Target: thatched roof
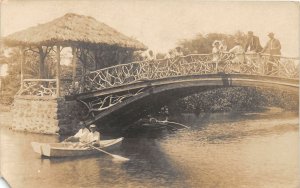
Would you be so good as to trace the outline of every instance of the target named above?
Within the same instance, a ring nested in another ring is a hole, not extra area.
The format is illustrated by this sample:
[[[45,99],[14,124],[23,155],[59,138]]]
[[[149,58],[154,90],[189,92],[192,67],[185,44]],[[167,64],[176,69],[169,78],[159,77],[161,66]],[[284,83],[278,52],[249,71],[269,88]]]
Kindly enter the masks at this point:
[[[145,45],[138,41],[132,38],[126,36],[105,24],[100,22],[95,19],[91,17],[69,13],[61,17],[47,23],[43,24],[20,31],[10,35],[4,38],[4,43],[10,46],[42,46],[40,45],[49,46],[55,45],[70,46],[81,45],[96,46],[101,45],[116,46],[124,48],[129,48],[138,50],[147,49]]]

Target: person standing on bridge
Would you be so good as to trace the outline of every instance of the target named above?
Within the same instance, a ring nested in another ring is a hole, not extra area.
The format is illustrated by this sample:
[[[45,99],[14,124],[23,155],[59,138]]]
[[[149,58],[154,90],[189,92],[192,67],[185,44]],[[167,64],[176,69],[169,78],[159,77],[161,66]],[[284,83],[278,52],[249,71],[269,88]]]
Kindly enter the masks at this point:
[[[216,70],[218,70],[218,64],[220,60],[220,48],[219,50],[220,45],[220,41],[216,40],[215,40],[212,45],[213,46],[212,53],[212,60],[213,64],[217,65],[216,66]]]
[[[270,39],[267,43],[266,45],[261,52],[261,53],[265,53],[270,55],[269,60],[270,62],[267,63],[267,74],[271,74],[276,70],[274,70],[277,65],[278,68],[281,52],[281,45],[279,41],[279,40],[274,38],[274,32],[273,34],[272,32],[268,34],[268,36]]]
[[[278,39],[274,38],[274,32],[273,34],[272,32],[268,34],[268,36],[270,39],[267,43],[266,45],[261,52],[262,53],[267,53],[271,55],[281,55],[281,45]]]
[[[144,60],[151,61],[156,59],[156,57],[153,51],[151,50],[149,50],[146,54]]]
[[[182,56],[183,56],[183,53],[181,47],[176,47],[174,51],[174,55],[175,57]]]
[[[255,36],[252,31],[248,31],[247,39],[244,51],[248,53],[247,54],[245,57],[245,61],[247,64],[247,69],[244,69],[248,71],[249,67],[251,71],[252,64],[253,65],[259,65],[259,55],[256,53],[259,53],[262,49],[262,47],[260,43],[259,37]],[[261,66],[260,68],[262,68]]]
[[[247,40],[245,47],[245,52],[256,53],[260,52],[262,49],[262,47],[260,43],[259,37],[255,36],[252,31],[248,31]]]
[[[230,48],[229,53],[231,53],[235,54],[235,56],[232,60],[232,62],[231,60],[232,66],[229,68],[232,69],[228,71],[240,72],[240,67],[241,65],[244,61],[244,49],[241,43],[242,42],[237,39],[235,41],[235,45],[231,50]]]
[[[220,41],[219,51],[223,53],[226,52],[227,52],[227,47],[226,42],[224,39]]]

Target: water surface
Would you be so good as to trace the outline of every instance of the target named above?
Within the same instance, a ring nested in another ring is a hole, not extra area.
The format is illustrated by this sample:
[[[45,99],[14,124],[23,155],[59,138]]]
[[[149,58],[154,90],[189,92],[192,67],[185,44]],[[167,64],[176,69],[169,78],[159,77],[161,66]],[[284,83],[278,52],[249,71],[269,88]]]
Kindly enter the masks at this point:
[[[190,114],[184,114],[182,122],[191,126],[191,129],[162,134],[156,138],[138,137],[126,138],[119,150],[113,153],[130,158],[129,162],[122,163],[113,161],[109,156],[99,155],[81,158],[53,159],[42,159],[31,150],[30,141],[47,142],[58,142],[59,138],[55,136],[49,136],[11,131],[6,128],[1,128],[1,172],[12,187],[22,188],[41,187],[45,188],[56,187],[147,187],[242,187],[269,187],[273,188],[299,187],[299,173],[298,114],[274,110],[261,113],[236,114],[230,113],[208,114],[202,114],[198,117]]]

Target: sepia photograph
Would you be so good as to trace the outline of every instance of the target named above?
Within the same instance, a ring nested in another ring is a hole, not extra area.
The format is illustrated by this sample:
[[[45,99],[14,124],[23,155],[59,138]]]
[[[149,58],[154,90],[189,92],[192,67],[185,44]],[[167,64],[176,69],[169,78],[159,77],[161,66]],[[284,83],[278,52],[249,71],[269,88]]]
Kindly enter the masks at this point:
[[[296,1],[211,1],[189,0],[36,0],[0,0],[0,188],[150,188],[155,187],[170,188],[300,188],[299,107],[300,4]]]

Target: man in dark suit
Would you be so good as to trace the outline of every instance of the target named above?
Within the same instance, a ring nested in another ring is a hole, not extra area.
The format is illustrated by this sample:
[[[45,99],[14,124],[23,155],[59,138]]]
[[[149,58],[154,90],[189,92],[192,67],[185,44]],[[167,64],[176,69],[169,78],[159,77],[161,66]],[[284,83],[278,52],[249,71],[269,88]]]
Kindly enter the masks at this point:
[[[267,43],[263,50],[262,49],[262,53],[266,53],[272,55],[281,55],[281,45],[279,41],[279,40],[274,38],[274,33],[269,33],[268,36],[270,39]]]
[[[273,34],[272,32],[268,34],[268,36],[270,39],[267,43],[266,45],[261,52],[262,53],[270,54],[269,55],[269,60],[267,63],[267,70],[266,74],[276,74],[276,70],[278,75],[280,57],[281,53],[281,45],[279,41],[279,40],[274,38],[274,32]]]
[[[262,46],[261,45],[258,37],[256,35],[255,37],[252,31],[248,31],[247,43],[246,44],[245,48],[245,52],[249,51],[251,52],[255,52],[257,53],[261,51],[262,50]]]

